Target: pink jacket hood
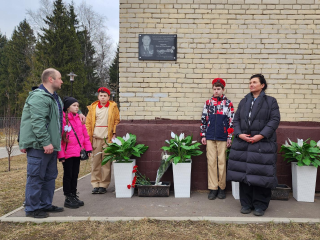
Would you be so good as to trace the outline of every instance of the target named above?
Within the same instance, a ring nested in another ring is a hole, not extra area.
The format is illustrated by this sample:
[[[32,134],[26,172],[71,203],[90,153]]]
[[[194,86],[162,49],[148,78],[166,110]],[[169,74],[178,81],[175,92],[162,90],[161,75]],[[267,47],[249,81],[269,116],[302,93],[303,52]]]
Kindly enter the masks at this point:
[[[86,151],[92,151],[92,146],[90,140],[90,138],[87,132],[86,127],[85,125],[81,123],[80,119],[78,114],[76,114],[68,113],[69,124],[66,128],[66,115],[64,111],[63,114],[63,126],[62,133],[67,132],[66,137],[69,141],[67,143],[62,140],[61,143],[61,151],[58,152],[58,159],[64,158],[67,159],[73,157],[80,157],[80,153],[81,149],[76,137],[71,127],[72,124],[72,126],[77,135],[81,145]]]

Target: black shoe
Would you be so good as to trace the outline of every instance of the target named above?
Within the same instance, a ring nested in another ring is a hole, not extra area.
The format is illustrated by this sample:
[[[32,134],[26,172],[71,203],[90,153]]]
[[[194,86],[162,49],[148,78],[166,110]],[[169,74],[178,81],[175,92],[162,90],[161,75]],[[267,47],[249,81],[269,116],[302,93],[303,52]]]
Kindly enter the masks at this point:
[[[251,213],[252,210],[251,207],[242,207],[240,212],[243,214],[247,214]]]
[[[64,208],[55,206],[53,205],[52,204],[49,208],[45,209],[43,209],[43,211],[48,212],[63,212],[64,210]]]
[[[26,212],[26,217],[41,218],[45,218],[49,217],[49,214],[41,209],[39,209],[34,211],[28,212]]]
[[[218,190],[210,190],[209,195],[208,193],[208,198],[209,200],[213,200],[216,199],[218,192]]]
[[[74,199],[78,204],[80,206],[84,206],[84,202],[80,200],[78,195],[75,193],[72,194],[72,195]]]
[[[65,196],[66,198],[65,197],[64,207],[74,209],[79,208],[79,204],[78,203],[75,199],[73,195],[70,194]]]
[[[257,216],[263,216],[264,215],[264,211],[261,209],[260,208],[256,208],[253,212],[254,215]]]
[[[92,191],[92,194],[98,194],[99,192],[99,187],[95,187]]]
[[[218,192],[218,196],[216,196],[220,199],[225,199],[226,197],[225,191],[219,188]]]
[[[99,188],[99,194],[105,194],[107,192],[106,188],[100,187]]]

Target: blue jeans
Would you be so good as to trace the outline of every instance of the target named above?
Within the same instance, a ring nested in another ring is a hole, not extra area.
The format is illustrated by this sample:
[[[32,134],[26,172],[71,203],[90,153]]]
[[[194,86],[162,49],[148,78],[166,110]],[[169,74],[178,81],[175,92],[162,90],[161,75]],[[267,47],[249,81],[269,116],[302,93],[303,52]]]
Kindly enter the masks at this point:
[[[45,154],[43,150],[34,149],[30,148],[31,149],[27,149],[27,178],[25,196],[25,212],[29,212],[34,211],[38,209],[45,209],[51,207],[55,188],[55,180],[58,174],[57,165],[57,152],[55,151],[51,154]]]

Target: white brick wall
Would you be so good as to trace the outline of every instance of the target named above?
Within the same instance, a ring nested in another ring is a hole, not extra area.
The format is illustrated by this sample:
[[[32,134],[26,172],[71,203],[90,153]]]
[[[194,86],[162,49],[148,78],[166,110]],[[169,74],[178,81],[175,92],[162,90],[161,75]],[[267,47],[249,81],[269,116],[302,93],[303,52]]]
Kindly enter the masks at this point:
[[[186,120],[199,120],[204,102],[211,96],[211,82],[213,78],[220,77],[226,80],[226,95],[237,105],[242,98],[249,92],[248,85],[250,76],[257,73],[262,73],[266,77],[268,84],[267,94],[277,98],[280,108],[282,121],[320,121],[320,0],[120,0],[120,86],[121,118],[125,120],[136,119],[153,119],[157,117]],[[177,34],[178,46],[178,58],[176,62],[170,61],[138,61],[138,33],[163,34]]]

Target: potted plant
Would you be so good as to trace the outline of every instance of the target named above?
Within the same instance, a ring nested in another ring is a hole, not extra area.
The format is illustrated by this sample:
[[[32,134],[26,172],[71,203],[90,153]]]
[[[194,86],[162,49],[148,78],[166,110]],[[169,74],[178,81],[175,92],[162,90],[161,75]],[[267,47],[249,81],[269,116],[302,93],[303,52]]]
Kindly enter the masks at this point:
[[[138,191],[138,196],[141,197],[169,197],[170,193],[170,186],[171,186],[170,182],[157,182],[161,177],[159,179],[158,177],[156,181],[151,181],[144,175],[139,172],[138,167],[137,165],[133,167],[133,171],[131,172],[135,173],[135,175],[131,184],[127,185],[128,189],[132,188],[137,187]],[[163,159],[157,172],[157,176],[160,175],[162,176],[163,174],[171,164],[170,162],[165,162]]]
[[[281,146],[280,152],[284,152],[283,156],[285,161],[291,162],[292,172],[292,182],[293,196],[297,201],[310,202],[314,202],[315,191],[317,171],[317,167],[320,166],[320,141],[316,142],[312,140],[307,144],[308,139],[304,142],[303,139],[297,139],[297,142],[293,142],[289,139],[289,143],[285,140],[285,144]]]
[[[163,150],[168,151],[171,155],[167,159],[167,161],[171,161],[175,164],[172,164],[173,168],[174,186],[174,192],[176,198],[190,198],[191,176],[191,166],[192,162],[191,157],[194,156],[198,156],[202,154],[202,152],[199,147],[201,144],[196,141],[192,141],[192,136],[185,137],[184,133],[181,133],[179,136],[171,132],[172,139],[164,141],[170,145],[162,147]]]
[[[114,168],[116,198],[131,198],[134,192],[134,189],[128,189],[127,186],[128,182],[132,182],[134,175],[132,171],[133,167],[137,164],[135,159],[131,159],[132,155],[136,157],[139,157],[149,148],[143,144],[136,144],[136,135],[127,133],[123,138],[119,137],[112,140],[112,143],[107,143],[107,147],[103,150],[106,154],[102,162],[102,165],[106,164],[109,161],[115,161]]]

